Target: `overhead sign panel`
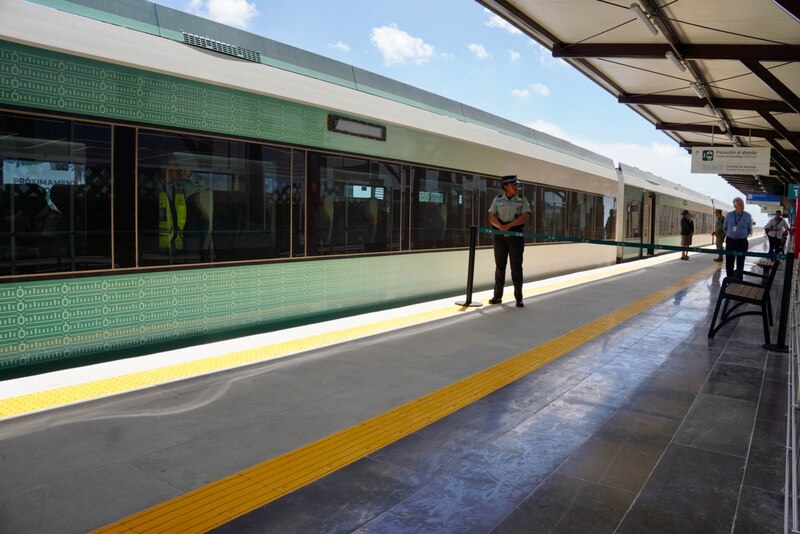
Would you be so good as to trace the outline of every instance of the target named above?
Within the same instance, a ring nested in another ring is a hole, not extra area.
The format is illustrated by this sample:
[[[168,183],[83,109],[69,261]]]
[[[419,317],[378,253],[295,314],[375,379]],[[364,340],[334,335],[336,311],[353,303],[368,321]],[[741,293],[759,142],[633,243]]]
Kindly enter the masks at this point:
[[[766,193],[754,192],[747,192],[746,195],[746,199],[748,202],[759,203],[774,203],[778,204],[782,201],[780,196]]]
[[[788,187],[787,195],[789,199],[794,199],[798,198],[799,195],[800,197],[800,184],[790,184],[786,187]]]
[[[712,147],[693,147],[692,154],[691,173],[698,173],[725,174],[769,175],[770,154],[771,148],[767,147]]]

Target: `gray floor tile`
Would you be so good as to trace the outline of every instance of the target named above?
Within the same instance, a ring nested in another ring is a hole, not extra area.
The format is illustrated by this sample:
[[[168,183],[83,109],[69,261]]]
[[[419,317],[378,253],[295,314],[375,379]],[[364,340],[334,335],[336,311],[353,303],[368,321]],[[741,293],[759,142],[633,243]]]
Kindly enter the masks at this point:
[[[729,533],[732,526],[745,459],[671,444],[617,531],[623,533],[657,532],[708,533]]]
[[[491,531],[495,534],[539,533],[552,532],[566,533],[603,532],[613,532],[635,497],[634,493],[556,474],[548,479],[514,511]]]
[[[345,470],[340,470],[290,494],[279,500],[262,507],[215,530],[220,533],[261,532],[310,533],[350,533],[408,497],[416,490],[415,473],[369,458],[365,458],[351,465]]]
[[[771,534],[783,532],[784,524],[784,495],[754,488],[744,485],[742,491],[733,531],[734,534]]]
[[[768,380],[764,380],[762,388],[758,411],[758,418],[778,422],[785,422],[788,405],[788,398],[787,383]]]
[[[764,372],[759,369],[726,363],[718,363],[712,371],[702,392],[709,394],[725,396],[744,400],[757,401],[760,393]]]
[[[179,495],[179,491],[128,464],[120,463],[87,470],[54,484],[39,488],[30,492],[16,495],[0,502],[0,531],[11,533],[37,533],[70,532],[83,533],[116,521],[131,514]],[[86,510],[93,511],[87,515]]]
[[[756,403],[752,401],[734,399],[717,395],[700,394],[697,398],[696,402],[682,424],[675,438],[675,443],[711,451],[738,456],[745,458],[749,448],[756,412]]]

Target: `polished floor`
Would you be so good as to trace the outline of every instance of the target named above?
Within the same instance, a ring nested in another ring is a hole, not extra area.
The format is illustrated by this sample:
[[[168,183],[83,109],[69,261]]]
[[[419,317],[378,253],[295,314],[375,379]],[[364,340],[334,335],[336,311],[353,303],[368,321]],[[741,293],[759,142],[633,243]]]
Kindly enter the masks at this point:
[[[701,278],[632,319],[476,402],[331,474],[233,520],[216,530],[226,532],[778,532],[782,530],[786,388],[786,356],[761,349],[761,327],[758,317],[739,319],[710,340],[706,336],[721,277],[709,255],[696,255],[691,262],[674,261],[632,273],[529,299],[521,311],[509,305],[486,307],[468,316],[442,320],[266,363],[0,422],[0,524],[4,532],[83,532],[97,528],[324,437],[461,380],[694,274]]]

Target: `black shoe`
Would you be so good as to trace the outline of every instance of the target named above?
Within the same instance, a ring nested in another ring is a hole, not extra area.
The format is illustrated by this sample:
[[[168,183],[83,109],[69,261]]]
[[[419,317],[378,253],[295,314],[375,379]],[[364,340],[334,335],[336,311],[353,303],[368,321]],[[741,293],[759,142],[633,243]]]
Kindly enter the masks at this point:
[[[499,304],[503,301],[502,300],[501,298],[498,298],[494,297],[496,298],[492,298],[488,301],[489,303],[490,304]]]
[[[718,262],[722,262],[724,260],[721,258],[717,258],[712,261]]]
[[[517,308],[523,308],[524,306],[524,304],[522,300],[517,300],[516,305]]]

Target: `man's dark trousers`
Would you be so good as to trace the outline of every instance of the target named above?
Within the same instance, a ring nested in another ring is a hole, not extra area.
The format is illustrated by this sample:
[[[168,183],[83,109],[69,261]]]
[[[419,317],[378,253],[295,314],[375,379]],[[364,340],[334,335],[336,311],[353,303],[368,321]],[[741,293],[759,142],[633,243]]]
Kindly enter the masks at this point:
[[[737,278],[742,278],[742,274],[745,260],[745,256],[740,256],[726,255],[726,275],[733,278],[734,274]],[[726,249],[729,251],[735,251],[746,252],[748,249],[748,242],[746,238],[739,239],[727,238],[726,241]],[[736,272],[734,272],[734,259],[736,263]]]
[[[520,237],[508,237],[501,235],[493,235],[494,252],[496,266],[494,296],[495,300],[502,298],[505,281],[505,276],[507,260],[510,260],[511,272],[511,276],[514,287],[514,296],[517,301],[522,301],[522,290],[523,276],[522,267],[524,248],[524,238]]]

